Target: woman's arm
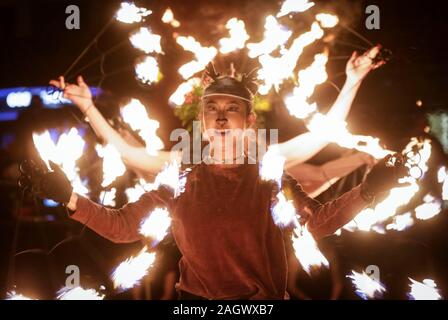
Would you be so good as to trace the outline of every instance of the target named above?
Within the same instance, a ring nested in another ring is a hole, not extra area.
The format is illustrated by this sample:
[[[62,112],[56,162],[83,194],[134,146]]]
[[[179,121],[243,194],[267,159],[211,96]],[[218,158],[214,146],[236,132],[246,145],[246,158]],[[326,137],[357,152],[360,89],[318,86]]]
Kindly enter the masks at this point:
[[[375,164],[369,172],[363,182],[359,185],[348,191],[335,200],[323,204],[307,195],[299,184],[291,177],[286,174],[283,178],[283,186],[286,187],[292,196],[297,211],[306,222],[307,228],[316,240],[325,236],[332,234],[349,222],[363,209],[374,201],[375,197],[384,193],[400,185],[399,180],[409,174],[408,169],[404,165],[403,155],[398,154],[394,154],[396,161],[394,165],[390,165],[391,155],[386,156]]]
[[[143,194],[138,201],[126,205],[120,209],[113,209],[107,208],[79,195],[72,193],[69,203],[65,206],[72,211],[71,218],[85,225],[101,236],[115,243],[125,243],[134,242],[139,240],[143,237],[139,232],[142,220],[150,214],[156,207],[164,207],[169,208],[170,204],[170,194],[168,190],[160,187],[159,189]]]
[[[117,150],[121,156],[125,164],[132,168],[151,174],[157,174],[162,169],[164,165],[170,161],[171,153],[166,151],[159,151],[156,157],[147,153],[145,147],[136,147],[129,144],[123,139],[119,133],[112,128],[96,107],[92,104],[86,112],[85,114],[88,119],[91,126],[97,135],[99,137],[108,143],[113,145]]]
[[[346,176],[364,164],[373,165],[375,160],[370,155],[363,153],[357,153],[342,157],[328,162],[320,166],[304,163],[299,164],[292,167],[287,170],[288,173],[301,184],[305,192],[309,195],[314,198],[327,189],[342,177]]]
[[[301,217],[301,221],[306,221],[307,228],[316,240],[332,234],[349,222],[370,203],[363,195],[362,190],[362,184],[345,193],[335,200],[323,204],[309,196],[297,182],[291,176],[286,176],[283,181],[284,187],[288,188],[294,202],[294,205]]]
[[[162,169],[165,164],[171,160],[171,153],[166,151],[159,151],[156,156],[149,155],[144,147],[136,147],[129,144],[125,141],[118,132],[113,129],[95,106],[93,102],[91,93],[89,88],[80,75],[77,79],[77,84],[66,84],[64,78],[60,76],[58,80],[51,80],[50,84],[64,91],[64,98],[70,99],[83,113],[87,118],[96,135],[106,142],[111,144],[117,149],[126,165],[132,168],[140,170],[150,174],[156,174]]]
[[[363,80],[371,70],[373,70],[384,64],[383,61],[375,63],[373,59],[377,56],[381,48],[380,46],[375,46],[364,54],[359,57],[356,51],[352,55],[346,66],[346,80],[336,100],[333,105],[327,113],[328,116],[340,121],[345,120],[349,112],[355,97]],[[286,158],[285,167],[287,169],[299,163],[304,162],[312,157],[328,145],[329,141],[311,132],[307,132],[283,143],[279,144],[280,153]]]

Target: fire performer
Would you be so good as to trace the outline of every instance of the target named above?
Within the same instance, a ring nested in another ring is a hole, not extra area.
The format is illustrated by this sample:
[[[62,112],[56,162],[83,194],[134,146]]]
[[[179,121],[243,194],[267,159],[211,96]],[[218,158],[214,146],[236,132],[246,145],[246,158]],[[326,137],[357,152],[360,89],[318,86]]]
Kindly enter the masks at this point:
[[[66,83],[64,77],[60,76],[58,80],[51,80],[50,84],[62,90],[64,98],[70,99],[88,119],[89,123],[97,135],[106,142],[113,145],[120,154],[125,164],[131,169],[153,175],[157,174],[173,157],[181,159],[183,155],[168,151],[159,151],[157,155],[149,155],[144,147],[137,147],[127,143],[119,133],[112,128],[96,107],[92,99],[92,95],[88,86],[80,75],[75,83]],[[317,194],[324,191],[334,182],[365,164],[372,164],[370,156],[360,154],[353,156],[346,157],[337,162],[328,163],[325,168],[311,165],[300,167],[302,163],[310,159],[328,145],[329,141],[310,132],[306,132],[278,145],[278,151],[286,158],[285,167],[302,185],[310,185],[310,189]],[[337,98],[326,115],[338,120],[345,120],[358,91],[365,77],[372,71],[382,66],[385,62],[377,59],[381,51],[381,45],[377,45],[361,55],[354,51],[345,68],[346,80]]]
[[[253,124],[255,117],[251,110],[256,86],[251,79],[244,78],[240,81],[230,76],[221,76],[209,69],[206,74],[210,81],[203,94],[200,115],[203,129],[209,141],[210,151],[207,160],[189,169],[184,190],[177,196],[168,187],[162,186],[156,190],[146,193],[136,202],[127,205],[120,209],[110,209],[99,205],[73,192],[69,181],[59,167],[52,163],[52,172],[36,175],[32,183],[40,196],[65,204],[70,211],[70,218],[85,224],[100,235],[116,243],[134,242],[141,239],[139,228],[143,218],[158,207],[167,207],[172,217],[171,231],[182,254],[180,265],[180,280],[176,286],[181,298],[228,299],[283,299],[287,297],[287,264],[283,234],[285,230],[276,225],[271,215],[273,195],[278,193],[279,182],[265,181],[260,177],[258,164],[249,164],[246,158],[243,164],[236,163],[244,154],[235,154],[235,150],[242,141],[236,136],[231,136],[232,130],[243,130]],[[397,180],[407,172],[401,157],[396,156],[394,163],[389,155],[377,163],[368,174],[364,182],[332,202],[322,204],[309,197],[294,179],[284,174],[281,180],[281,186],[293,201],[300,220],[316,239],[330,235],[354,218],[358,212],[374,200],[375,196],[399,184]]]

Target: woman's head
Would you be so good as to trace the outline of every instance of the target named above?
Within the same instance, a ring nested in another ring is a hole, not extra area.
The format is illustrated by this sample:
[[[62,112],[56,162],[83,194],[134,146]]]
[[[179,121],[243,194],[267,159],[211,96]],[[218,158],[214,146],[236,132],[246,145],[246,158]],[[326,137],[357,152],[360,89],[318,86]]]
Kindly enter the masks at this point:
[[[244,147],[244,138],[246,129],[252,127],[255,123],[256,116],[251,110],[246,102],[238,98],[231,97],[224,95],[214,95],[203,99],[200,114],[200,118],[202,125],[203,136],[209,141],[212,154],[216,159],[234,159],[242,154]]]
[[[243,75],[240,80],[230,76],[221,76],[210,63],[204,74],[203,81],[205,85],[201,106],[198,119],[202,121],[202,130],[205,137],[209,140],[212,153],[217,154],[227,159],[236,153],[238,157],[238,147],[243,146],[245,130],[253,126],[256,118],[255,114],[252,110],[253,98],[256,92],[256,85],[254,81],[250,80],[250,76]]]

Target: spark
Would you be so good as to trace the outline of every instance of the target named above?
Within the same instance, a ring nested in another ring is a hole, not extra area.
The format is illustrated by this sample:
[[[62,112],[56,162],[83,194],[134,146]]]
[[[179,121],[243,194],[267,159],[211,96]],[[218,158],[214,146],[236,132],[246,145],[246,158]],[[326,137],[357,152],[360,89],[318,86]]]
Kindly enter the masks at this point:
[[[247,43],[248,53],[249,57],[253,58],[273,52],[276,48],[281,47],[286,43],[292,34],[292,32],[284,26],[278,23],[274,16],[267,16],[265,22],[264,29],[265,27],[264,37],[262,41],[258,43]]]
[[[169,211],[165,208],[157,208],[148,214],[148,215],[142,222],[140,228],[140,233],[144,236],[153,240],[152,247],[158,244],[166,235],[171,223],[171,219],[169,216]]]
[[[153,252],[151,253],[147,252],[147,247],[144,247],[138,255],[134,257],[130,257],[118,265],[118,267],[114,270],[112,275],[114,287],[123,290],[129,289],[140,283],[140,280],[148,274],[150,268],[153,264],[155,260],[155,253]]]
[[[117,149],[111,144],[107,144],[105,147],[98,145],[96,146],[96,150],[99,157],[103,159],[103,181],[101,185],[105,187],[111,184],[117,177],[121,176],[126,172],[126,168]]]
[[[442,200],[448,200],[448,170],[444,167],[443,166],[439,168],[438,175],[438,182],[442,184]]]
[[[273,86],[277,91],[283,82],[283,81],[292,77],[293,72],[299,58],[303,52],[304,48],[323,37],[324,33],[322,29],[316,21],[311,25],[311,30],[297,37],[293,42],[290,48],[284,51],[283,55],[280,57],[274,57],[268,54],[264,54],[259,57],[259,61],[262,67],[258,72],[258,79],[264,82],[262,84],[259,88],[259,94],[266,95]]]
[[[57,292],[57,299],[60,300],[102,300],[104,299],[104,295],[100,295],[96,290],[92,289],[85,289],[81,287],[78,286],[73,288],[65,287],[61,289]]]
[[[141,27],[130,35],[129,39],[133,47],[134,47],[146,53],[146,54],[151,53],[163,53],[160,42],[161,40],[161,35],[153,34],[149,28],[145,27]]]
[[[294,233],[292,237],[293,245],[296,257],[303,268],[310,275],[312,267],[328,267],[329,265],[328,261],[318,248],[317,244],[312,235],[308,230],[306,226],[303,227],[299,226],[294,229]]]
[[[260,165],[260,176],[263,180],[267,181],[271,180],[277,182],[278,187],[281,187],[281,181],[283,174],[284,165],[286,158],[282,156],[279,150],[278,145],[269,146],[268,151],[264,155]]]
[[[145,141],[147,153],[151,155],[157,155],[159,150],[164,147],[163,143],[159,137],[157,136],[156,132],[159,127],[159,122],[150,118],[149,117],[145,107],[139,100],[135,99],[131,99],[129,103],[121,108],[121,114],[125,122],[128,123],[133,130],[138,132],[139,136]]]
[[[164,13],[161,19],[163,23],[169,24],[173,27],[176,28],[180,27],[180,22],[174,18],[174,15],[171,9],[169,8],[167,8]]]
[[[193,91],[194,87],[199,86],[201,81],[200,78],[195,77],[195,78],[188,79],[190,80],[184,82],[180,85],[178,87],[172,95],[170,96],[169,101],[172,104],[176,106],[180,106],[184,104],[185,102],[185,96],[191,92]]]
[[[412,282],[410,283],[411,290],[408,294],[410,300],[441,300],[442,298],[437,287],[436,283],[431,279],[425,279],[421,282],[416,281],[411,278],[408,279]]]
[[[236,50],[244,48],[244,46],[249,37],[245,29],[245,25],[243,21],[235,18],[231,18],[226,24],[226,28],[229,30],[230,36],[229,38],[224,38],[219,40],[220,46],[220,51],[222,54],[226,54]]]
[[[122,2],[121,5],[120,9],[117,11],[116,15],[116,19],[121,22],[129,24],[133,23],[137,23],[143,21],[144,18],[152,13],[152,11],[144,8],[135,6],[135,4],[127,2]]]
[[[370,276],[365,273],[366,272],[360,273],[352,270],[352,274],[347,276],[347,277],[352,279],[352,283],[356,288],[356,294],[360,297],[365,300],[369,299],[380,298],[386,290],[384,286],[378,281],[377,281]]]
[[[116,205],[115,199],[116,195],[116,189],[114,188],[110,189],[112,190],[106,191],[102,191],[100,194],[99,199],[101,199],[102,203],[102,205],[107,206],[115,207]]]
[[[204,47],[197,41],[191,36],[186,37],[182,36],[176,37],[176,42],[184,48],[184,50],[192,52],[195,56],[196,59],[180,67],[178,71],[184,79],[188,79],[198,72],[202,71],[206,67],[209,62],[213,60],[216,55],[217,55],[218,51],[215,47]]]
[[[279,13],[277,14],[277,18],[282,17],[294,12],[304,12],[315,5],[315,3],[314,2],[310,2],[307,0],[287,0],[283,2],[283,3]]]
[[[76,162],[82,156],[85,143],[81,136],[79,134],[77,128],[71,128],[68,133],[61,134],[56,145],[52,140],[48,129],[41,134],[33,133],[33,142],[41,158],[46,164],[48,169],[50,170],[49,162],[50,160],[59,165],[71,183],[74,191],[75,192],[81,195],[85,195],[89,192],[81,180]]]
[[[145,84],[150,84],[158,82],[162,78],[157,61],[154,57],[150,56],[144,56],[137,60],[135,67],[135,73],[139,81]]]
[[[392,223],[388,224],[386,227],[387,230],[391,230],[402,231],[408,228],[414,224],[414,220],[412,217],[410,212],[408,212],[403,214],[395,216]]]
[[[338,24],[339,20],[337,16],[331,14],[325,13],[320,13],[316,15],[316,20],[320,22],[320,25],[324,28],[331,28],[335,27]]]
[[[12,292],[7,293],[7,297],[6,300],[36,300],[31,298],[30,298],[21,294],[16,293],[15,291],[10,291]]]
[[[419,205],[415,209],[416,218],[422,220],[428,220],[428,219],[432,218],[440,213],[442,209],[442,202],[439,200],[428,194],[423,199],[424,203]]]
[[[291,200],[287,200],[283,192],[279,192],[276,196],[277,200],[271,209],[271,213],[275,224],[281,228],[284,228],[290,226],[297,226],[298,222],[296,216],[296,210]]]
[[[291,96],[288,96],[285,100],[285,104],[291,115],[292,115],[298,118],[305,118],[311,113],[316,111],[317,107],[315,103],[311,104],[307,102],[308,98],[313,94],[316,86],[323,83],[327,80],[327,74],[325,69],[328,58],[328,52],[315,55],[313,63],[309,67],[298,72],[298,76],[299,86],[295,87]]]

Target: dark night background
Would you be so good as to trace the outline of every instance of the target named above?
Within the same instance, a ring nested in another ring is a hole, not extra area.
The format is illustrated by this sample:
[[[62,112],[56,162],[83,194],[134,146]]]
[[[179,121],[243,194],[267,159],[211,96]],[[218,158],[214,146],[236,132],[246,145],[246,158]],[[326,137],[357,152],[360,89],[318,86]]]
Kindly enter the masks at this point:
[[[401,149],[411,137],[422,133],[426,124],[426,113],[448,113],[448,76],[447,47],[448,25],[447,12],[441,1],[373,1],[345,1],[315,1],[319,8],[327,8],[337,13],[341,21],[357,31],[374,44],[379,43],[393,52],[392,60],[385,66],[369,75],[363,84],[348,119],[352,132],[380,137],[390,148]],[[132,97],[140,98],[148,108],[150,117],[160,121],[159,135],[168,147],[169,132],[181,125],[167,102],[170,95],[182,81],[176,70],[193,57],[177,45],[172,37],[173,32],[193,36],[204,45],[213,45],[221,37],[226,36],[225,21],[234,16],[244,20],[249,34],[255,36],[248,41],[257,42],[262,35],[265,15],[278,11],[280,1],[256,0],[204,1],[159,1],[135,1],[152,10],[153,14],[147,20],[154,33],[162,35],[162,46],[165,53],[160,63],[163,80],[150,87],[139,85],[134,76],[132,66],[138,51],[126,43],[106,58],[104,64],[105,74],[127,67],[129,68],[104,78],[101,85],[107,96],[99,105],[104,115],[114,114],[121,99]],[[109,20],[119,6],[120,1],[101,1],[13,0],[0,2],[0,88],[43,86],[64,72],[96,34]],[[370,264],[379,264],[385,280],[391,286],[387,298],[405,298],[407,276],[415,275],[419,280],[429,277],[435,279],[442,291],[442,296],[448,297],[448,261],[446,240],[447,224],[446,211],[437,217],[421,223],[405,232],[384,236],[373,234],[349,234],[334,241],[344,261],[344,267],[352,269]],[[135,249],[139,245],[115,246],[87,231],[85,236],[63,246],[47,257],[35,253],[21,256],[16,261],[16,273],[22,276],[16,283],[21,292],[45,291],[51,282],[52,288],[59,288],[64,274],[61,267],[76,261],[87,274],[86,284],[108,284],[107,274],[110,269]],[[60,218],[51,223],[35,223],[28,221],[22,224],[19,231],[19,249],[50,247],[68,235],[75,235],[81,230],[78,225]],[[0,298],[6,290],[6,273],[14,230],[13,213],[20,198],[19,192],[8,182],[1,182],[0,229]],[[115,22],[98,41],[96,46],[75,66],[74,71],[126,39],[133,26]],[[268,114],[268,125],[274,127],[280,124],[280,138],[284,140],[299,133],[302,127],[300,121],[292,119],[282,107]],[[337,42],[330,46],[329,77],[340,87],[345,77],[338,76],[344,69],[346,59],[331,59],[331,57],[349,56],[354,48]],[[69,109],[76,114],[75,106],[59,109],[47,110],[35,118],[36,123],[48,124],[63,121],[73,125],[78,124]],[[366,5],[375,4],[380,8],[381,30],[367,30],[364,25]],[[80,30],[66,30],[65,25],[65,7],[70,4],[79,5],[81,26]],[[331,85],[321,85],[315,95],[323,110],[333,101],[337,93]],[[234,54],[217,60],[218,67],[225,68],[232,59],[240,69],[248,69],[255,63],[241,58],[242,54]],[[178,30],[159,22],[166,7],[170,7],[182,25]],[[337,39],[358,46],[370,46],[338,26],[335,30]],[[100,70],[96,64],[82,72],[88,85],[98,85]],[[7,135],[14,131],[17,125],[15,121],[0,122],[0,135]],[[297,15],[297,28],[307,28],[306,15]],[[355,298],[348,284],[342,298]],[[311,48],[304,53],[304,61],[315,53]],[[322,161],[328,157],[324,153],[313,161]],[[8,155],[0,150],[1,164]],[[1,103],[0,112],[6,111],[7,106]],[[417,100],[422,100],[422,106],[417,106]]]

